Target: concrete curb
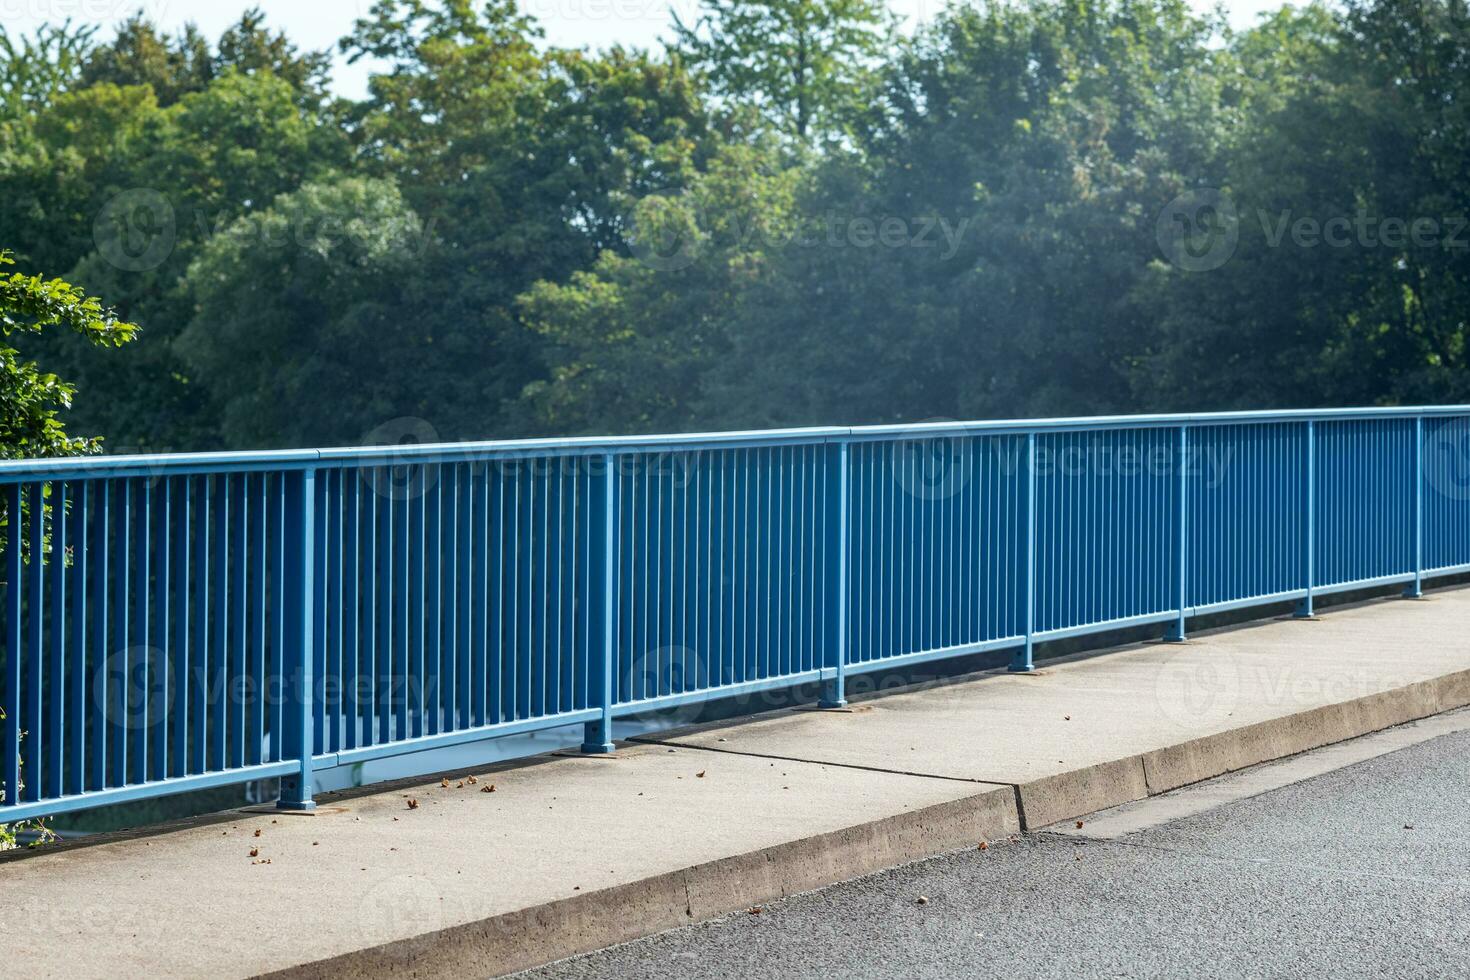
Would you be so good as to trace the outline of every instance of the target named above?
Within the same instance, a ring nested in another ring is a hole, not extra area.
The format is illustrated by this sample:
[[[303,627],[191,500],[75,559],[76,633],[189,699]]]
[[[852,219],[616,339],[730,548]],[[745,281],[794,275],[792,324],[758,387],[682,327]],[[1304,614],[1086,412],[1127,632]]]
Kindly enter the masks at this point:
[[[1328,705],[1011,787],[987,789],[969,797],[720,860],[271,973],[267,977],[297,980],[328,978],[498,976],[682,926],[1024,830],[1032,830],[1232,772],[1470,705],[1469,670],[1332,705]]]
[[[794,894],[1019,832],[1021,828],[1011,787],[993,787],[969,797],[672,872],[263,975],[292,980],[338,978],[498,976],[693,923]]]
[[[1470,670],[1449,675],[1207,736],[1134,756],[1020,784],[1017,788],[1023,829],[1031,830],[1137,800],[1218,776],[1470,705]]]

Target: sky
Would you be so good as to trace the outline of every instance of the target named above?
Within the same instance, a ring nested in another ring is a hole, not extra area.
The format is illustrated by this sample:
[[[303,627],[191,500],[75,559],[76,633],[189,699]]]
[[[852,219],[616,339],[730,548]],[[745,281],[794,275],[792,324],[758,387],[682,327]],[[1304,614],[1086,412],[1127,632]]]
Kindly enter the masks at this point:
[[[251,5],[263,9],[271,26],[284,30],[301,48],[318,49],[333,48],[358,17],[365,16],[373,0],[0,0],[0,21],[10,32],[28,32],[43,23],[65,21],[98,25],[102,37],[139,8],[170,31],[192,20],[213,40]],[[522,8],[541,22],[547,43],[562,47],[653,46],[666,34],[672,11],[691,21],[699,0],[522,0]],[[336,91],[347,97],[364,96],[370,65],[348,65],[339,55],[334,77]],[[890,5],[910,30],[942,10],[946,0],[890,0]],[[1250,26],[1260,12],[1281,6],[1282,0],[1227,0],[1223,3],[1235,27]],[[1201,12],[1215,6],[1215,0],[1189,0]]]

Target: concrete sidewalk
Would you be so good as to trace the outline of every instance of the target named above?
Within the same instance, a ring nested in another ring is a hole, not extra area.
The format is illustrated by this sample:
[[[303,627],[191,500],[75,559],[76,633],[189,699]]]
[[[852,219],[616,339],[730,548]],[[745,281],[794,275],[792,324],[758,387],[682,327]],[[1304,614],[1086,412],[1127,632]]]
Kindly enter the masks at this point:
[[[1180,645],[1141,644],[1051,665],[1033,675],[985,674],[931,688],[872,698],[845,712],[788,711],[626,745],[614,757],[558,757],[478,772],[475,784],[433,781],[324,798],[317,817],[241,813],[175,830],[0,862],[0,968],[6,976],[243,976],[282,970],[296,976],[488,976],[687,923],[893,865],[1087,813],[1242,767],[1470,704],[1470,590],[1456,588],[1419,602],[1380,600],[1329,612],[1316,622],[1279,620],[1207,634]]]

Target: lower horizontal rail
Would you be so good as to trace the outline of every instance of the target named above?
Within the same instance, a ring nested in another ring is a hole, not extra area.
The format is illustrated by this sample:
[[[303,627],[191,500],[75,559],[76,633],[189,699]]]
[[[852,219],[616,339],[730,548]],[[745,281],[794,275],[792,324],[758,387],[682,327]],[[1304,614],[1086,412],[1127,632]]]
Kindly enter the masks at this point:
[[[80,810],[202,790],[288,775],[300,769],[300,761],[283,761],[191,776],[152,781],[70,796],[0,807],[0,823],[9,823],[63,814]]]
[[[1024,636],[1016,635],[968,644],[957,645],[928,651],[923,651],[849,664],[847,668],[847,674],[857,674],[904,668],[928,662],[944,660],[1015,648],[1024,643]]]
[[[614,718],[673,708],[689,704],[723,699],[827,680],[832,672],[823,668],[775,677],[714,688],[704,689],[622,703],[614,706],[612,712]]]
[[[360,748],[313,756],[314,767],[327,768],[354,764],[481,741],[589,722],[599,717],[601,713],[599,709],[584,710],[459,730],[454,732],[401,740]]]

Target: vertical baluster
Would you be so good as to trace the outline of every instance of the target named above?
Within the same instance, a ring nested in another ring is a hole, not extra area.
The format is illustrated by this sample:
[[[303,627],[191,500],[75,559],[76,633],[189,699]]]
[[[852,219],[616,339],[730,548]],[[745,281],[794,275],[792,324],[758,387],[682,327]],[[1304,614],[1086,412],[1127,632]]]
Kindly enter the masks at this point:
[[[92,770],[89,788],[99,790],[108,786],[112,716],[112,699],[110,686],[108,633],[110,620],[109,609],[111,499],[111,482],[103,480],[98,485],[98,518],[92,534],[97,558],[92,580],[93,606],[95,618],[93,670],[95,679],[92,683],[95,714],[92,732]]]
[[[333,561],[330,536],[331,514],[330,497],[331,475],[329,471],[316,474],[311,501],[312,514],[316,515],[313,521],[313,534],[309,539],[313,557],[313,593],[312,642],[313,660],[311,673],[313,688],[310,697],[313,708],[310,727],[306,742],[308,754],[314,755],[326,751],[326,734],[330,712],[327,686],[332,680],[328,658],[329,644],[327,631],[331,615],[328,599],[328,580]]]
[[[1178,430],[1176,525],[1176,544],[1175,559],[1177,563],[1177,619],[1167,633],[1165,639],[1171,642],[1181,642],[1186,638],[1187,572],[1189,558],[1187,533],[1188,519],[1188,489],[1189,431],[1187,426],[1181,426]]]
[[[46,773],[41,795],[47,798],[64,795],[63,774],[64,751],[67,612],[66,566],[68,542],[66,513],[68,497],[66,484],[61,481],[52,482],[51,507],[51,540],[49,562],[51,570],[50,659],[47,675]]]
[[[127,639],[130,660],[128,672],[123,678],[131,690],[133,677],[137,678],[138,704],[128,719],[131,729],[132,746],[129,752],[129,760],[134,782],[148,782],[148,738],[150,722],[150,688],[154,653],[152,645],[149,596],[151,567],[150,541],[151,531],[151,493],[146,478],[136,481],[133,505],[135,528],[132,543],[133,600],[134,604],[133,628]]]
[[[345,718],[345,748],[353,749],[359,746],[361,723],[359,617],[359,589],[361,578],[359,563],[359,544],[362,538],[360,494],[356,471],[343,469],[339,476],[345,526],[342,571],[342,628],[341,632],[343,675],[341,679]]]
[[[252,765],[267,762],[265,742],[267,727],[267,710],[271,699],[269,690],[267,625],[269,587],[268,583],[267,526],[267,474],[259,473],[249,484],[249,514],[250,520],[249,551],[251,572],[250,597],[250,647],[254,679],[254,692],[248,736],[250,747],[248,759]]]
[[[45,483],[34,483],[29,486],[28,501],[29,559],[27,593],[27,636],[25,650],[29,666],[22,707],[23,715],[22,729],[27,733],[21,743],[24,766],[23,775],[24,787],[18,798],[27,801],[40,800],[44,775],[42,768],[42,751],[44,739],[43,710],[45,578]]]
[[[395,685],[396,721],[392,738],[401,739],[408,737],[410,700],[418,689],[418,680],[411,668],[409,611],[410,607],[409,592],[410,582],[417,579],[414,569],[413,555],[418,553],[410,550],[410,511],[415,509],[411,474],[405,500],[393,500],[393,547],[391,564],[395,575],[393,640],[394,650],[394,664],[393,679]]]
[[[1414,580],[1404,593],[1408,598],[1421,598],[1423,593],[1424,551],[1424,491],[1425,475],[1423,455],[1424,433],[1424,418],[1420,416],[1415,418],[1413,457],[1413,546]]]
[[[420,651],[424,689],[422,716],[417,730],[419,734],[438,734],[440,730],[444,697],[442,646],[444,614],[444,600],[441,594],[444,560],[444,486],[440,467],[426,463],[423,468],[425,484],[422,497],[424,546],[422,554],[424,577],[423,591],[415,607],[418,612],[421,632]]]
[[[411,726],[403,729],[400,738],[423,736],[428,688],[424,647],[427,612],[425,598],[427,556],[426,551],[426,509],[429,492],[426,466],[411,467],[411,492],[408,516],[408,587],[403,630],[406,661],[406,675],[412,678]]]
[[[395,712],[395,700],[399,675],[395,674],[393,615],[397,585],[397,566],[395,562],[395,511],[391,488],[391,470],[386,467],[378,471],[379,476],[375,478],[373,504],[377,522],[376,544],[375,548],[378,565],[375,588],[378,606],[374,640],[375,696],[377,723],[377,741],[381,743],[390,740]],[[389,494],[384,494],[384,488],[389,488]]]
[[[471,628],[472,645],[471,660],[473,672],[472,693],[472,725],[479,726],[487,725],[489,627],[487,617],[489,571],[488,564],[488,503],[489,481],[492,462],[487,460],[481,478],[477,480],[473,468],[466,470],[471,489],[472,510],[476,517],[471,540],[472,598]]]
[[[850,531],[849,510],[850,488],[850,442],[838,442],[835,453],[829,453],[829,458],[835,459],[836,477],[828,482],[830,504],[826,514],[829,524],[835,531],[835,539],[828,551],[832,565],[828,572],[833,591],[829,607],[831,627],[828,641],[830,678],[825,682],[819,706],[828,710],[846,707],[845,683],[848,656],[849,582]]]
[[[472,604],[474,567],[471,555],[473,548],[476,511],[474,507],[472,471],[469,462],[453,467],[457,495],[456,514],[456,539],[457,543],[456,574],[457,592],[454,654],[456,662],[456,695],[454,728],[478,725],[472,714],[477,677],[474,669],[475,659],[472,653],[476,634]]]
[[[114,575],[113,634],[109,681],[117,684],[117,701],[114,706],[111,737],[112,759],[108,785],[117,786],[127,785],[128,780],[128,728],[133,722],[129,691],[132,666],[130,660],[131,626],[130,622],[129,585],[131,574],[130,550],[132,521],[132,499],[131,482],[125,479],[118,482],[119,495],[116,504],[116,559]]]
[[[551,631],[549,600],[551,589],[550,546],[552,515],[555,504],[552,480],[553,460],[541,459],[535,465],[542,467],[538,508],[534,477],[532,485],[532,546],[536,556],[527,596],[531,603],[533,673],[529,695],[531,714],[542,716],[549,713],[548,692],[554,681],[554,665],[551,661],[550,650]],[[539,513],[539,523],[533,519]]]
[[[487,702],[487,723],[496,723],[505,720],[505,623],[504,580],[505,538],[504,505],[505,489],[504,466],[497,460],[486,473],[486,549],[489,565],[487,577],[487,671],[488,679]],[[489,555],[493,543],[494,555]],[[494,660],[489,660],[492,648]]]
[[[218,615],[212,589],[214,580],[210,535],[212,517],[211,478],[203,474],[193,483],[194,515],[190,533],[195,543],[195,555],[193,560],[194,644],[191,667],[194,679],[191,709],[192,720],[191,773],[203,773],[209,769],[209,725],[212,712],[211,700],[214,683],[209,635],[209,622],[211,615]]]
[[[1305,559],[1305,595],[1298,605],[1295,616],[1302,619],[1311,619],[1314,615],[1314,594],[1316,555],[1316,459],[1317,453],[1315,423],[1309,419],[1306,423],[1306,472],[1304,537]]]
[[[609,753],[616,749],[612,741],[613,667],[617,653],[618,618],[617,613],[618,570],[617,555],[618,528],[617,517],[619,483],[615,455],[609,454],[603,457],[604,475],[601,485],[601,527],[596,527],[601,541],[600,557],[601,581],[601,645],[589,645],[589,650],[600,651],[600,675],[592,686],[593,706],[601,710],[600,718],[586,724],[582,751],[591,754]]]
[[[170,707],[173,703],[168,695],[171,678],[170,667],[174,653],[170,628],[171,579],[174,571],[171,566],[171,512],[173,481],[163,477],[160,482],[162,497],[156,521],[156,531],[149,537],[147,546],[156,552],[153,595],[155,606],[153,629],[157,654],[151,658],[152,674],[150,685],[153,715],[149,732],[149,759],[150,779],[164,779],[169,776],[168,763]]]
[[[6,622],[5,626],[6,662],[3,709],[4,717],[0,722],[0,734],[4,736],[0,749],[0,777],[3,781],[4,803],[12,805],[19,802],[21,774],[20,755],[22,659],[23,654],[22,631],[23,592],[22,587],[22,489],[20,484],[11,484],[5,488],[7,525],[5,529],[4,560],[6,596],[5,605]]]
[[[212,711],[210,765],[211,769],[222,770],[228,766],[228,741],[233,719],[234,681],[231,669],[229,642],[231,611],[230,593],[235,584],[230,581],[229,548],[232,509],[230,495],[233,476],[221,473],[214,481],[214,509],[213,548],[214,564],[213,591],[210,603],[213,620],[213,633],[209,654],[212,682],[210,696]]]
[[[319,709],[324,721],[321,751],[334,753],[342,748],[346,718],[346,700],[344,658],[346,654],[344,639],[347,615],[344,599],[344,582],[349,570],[346,564],[346,495],[342,469],[322,473],[326,505],[326,605],[320,617],[328,630],[327,669],[321,681],[323,692]]]
[[[1026,489],[1025,528],[1025,587],[1024,610],[1024,645],[1013,659],[1009,669],[1015,672],[1025,672],[1034,669],[1034,629],[1035,623],[1037,566],[1036,555],[1037,522],[1036,433],[1027,433],[1025,472],[1023,476]]]
[[[191,613],[190,586],[191,582],[190,545],[194,532],[192,524],[193,512],[194,477],[184,477],[179,483],[174,513],[169,517],[174,523],[175,556],[173,560],[176,598],[176,607],[173,625],[175,635],[173,654],[173,738],[171,776],[181,777],[189,771],[188,749],[191,713],[194,709],[190,659]]]
[[[248,654],[248,609],[249,589],[246,544],[249,538],[248,475],[240,474],[231,479],[230,488],[233,498],[232,506],[234,517],[230,527],[230,587],[229,602],[231,625],[231,682],[227,690],[231,721],[228,734],[230,766],[238,768],[245,764],[246,754],[249,689],[252,678]]]
[[[368,631],[367,653],[371,666],[370,716],[367,721],[364,745],[378,744],[384,739],[388,724],[387,718],[388,702],[383,690],[390,682],[390,672],[386,669],[388,634],[388,622],[391,618],[390,583],[386,569],[386,561],[390,553],[388,529],[389,522],[385,512],[381,481],[384,470],[373,468],[363,474],[368,481],[365,493],[370,531],[368,546],[369,555],[365,567],[368,574],[365,616],[365,625]]]
[[[71,540],[73,553],[72,591],[73,626],[70,632],[71,644],[70,696],[72,725],[72,754],[69,766],[67,792],[75,795],[86,790],[88,718],[95,718],[95,713],[87,711],[90,688],[87,658],[89,636],[88,625],[89,610],[86,588],[89,578],[89,550],[87,536],[90,523],[91,482],[83,481],[78,484],[73,503]]]

